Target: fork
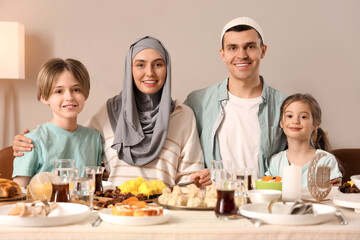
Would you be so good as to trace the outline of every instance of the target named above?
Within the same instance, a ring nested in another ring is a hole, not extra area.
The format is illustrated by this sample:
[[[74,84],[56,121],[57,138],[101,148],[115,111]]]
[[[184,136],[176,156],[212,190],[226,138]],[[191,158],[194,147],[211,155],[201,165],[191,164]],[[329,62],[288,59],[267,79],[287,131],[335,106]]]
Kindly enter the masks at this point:
[[[348,223],[348,222],[341,211],[339,210],[338,209],[335,213],[335,215],[339,220],[341,225],[347,225]]]

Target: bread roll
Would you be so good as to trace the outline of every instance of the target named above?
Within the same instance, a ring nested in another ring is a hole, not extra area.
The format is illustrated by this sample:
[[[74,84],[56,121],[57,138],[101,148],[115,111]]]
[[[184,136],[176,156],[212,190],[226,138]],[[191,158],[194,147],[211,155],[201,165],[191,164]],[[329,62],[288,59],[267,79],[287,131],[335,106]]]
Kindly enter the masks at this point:
[[[0,178],[0,197],[11,197],[17,194],[21,194],[22,192],[20,186],[15,182],[8,179]]]

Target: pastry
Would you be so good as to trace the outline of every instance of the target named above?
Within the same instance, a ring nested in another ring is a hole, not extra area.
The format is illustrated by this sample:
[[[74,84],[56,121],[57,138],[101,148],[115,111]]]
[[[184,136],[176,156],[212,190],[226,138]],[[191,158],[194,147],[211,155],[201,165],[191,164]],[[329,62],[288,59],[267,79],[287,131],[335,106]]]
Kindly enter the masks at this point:
[[[1,178],[0,179],[0,197],[11,197],[17,194],[21,194],[22,192],[20,186],[15,182],[7,179]]]

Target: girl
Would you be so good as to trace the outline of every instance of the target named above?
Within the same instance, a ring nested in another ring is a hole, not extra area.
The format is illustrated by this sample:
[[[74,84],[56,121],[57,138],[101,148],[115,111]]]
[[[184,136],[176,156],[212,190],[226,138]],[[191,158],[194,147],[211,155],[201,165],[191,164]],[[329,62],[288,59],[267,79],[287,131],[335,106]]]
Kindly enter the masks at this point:
[[[335,157],[329,153],[330,149],[327,137],[323,130],[319,127],[321,122],[321,110],[317,101],[310,94],[294,94],[285,99],[281,107],[281,112],[280,126],[282,127],[287,138],[288,149],[271,157],[269,169],[264,175],[271,176],[282,176],[282,167],[287,166],[292,164],[296,166],[302,166],[302,186],[307,188],[307,176],[309,164],[317,152],[318,153],[322,152],[327,155],[319,160],[318,165],[326,165],[331,167],[331,173],[330,178],[332,184],[340,184],[342,175],[339,169],[338,164]],[[311,137],[316,133],[316,140],[313,147],[311,144]]]

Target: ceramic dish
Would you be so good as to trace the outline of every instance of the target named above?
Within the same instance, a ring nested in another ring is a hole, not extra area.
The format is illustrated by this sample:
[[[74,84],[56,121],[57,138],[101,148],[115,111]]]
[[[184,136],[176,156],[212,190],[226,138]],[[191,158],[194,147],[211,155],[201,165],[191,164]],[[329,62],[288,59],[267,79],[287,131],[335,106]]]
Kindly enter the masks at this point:
[[[282,192],[278,190],[268,189],[255,189],[257,190],[252,190],[248,191],[248,194],[251,201],[251,203],[264,203],[269,202],[274,199],[280,198],[282,193]]]
[[[112,224],[126,225],[137,226],[150,225],[154,225],[163,223],[167,222],[170,218],[171,216],[169,211],[165,209],[164,208],[163,215],[161,216],[145,216],[141,217],[127,216],[118,216],[112,215],[112,209],[110,208],[105,208],[101,210],[100,209],[99,214],[100,218],[105,222]]]
[[[0,202],[8,201],[21,200],[25,199],[26,198],[26,194],[24,193],[20,194],[17,194],[11,197],[0,197]]]
[[[360,194],[358,193],[349,193],[343,194],[343,193],[339,195],[334,197],[333,199],[333,203],[338,206],[349,208],[353,208],[356,213],[360,213]]]
[[[272,208],[273,214],[268,213],[268,203],[250,204],[244,205],[239,208],[241,215],[251,218],[258,219],[265,223],[277,225],[310,225],[323,223],[335,218],[335,214],[336,208],[332,206],[329,206],[321,204],[313,204],[313,209],[315,214],[295,215],[289,215],[290,210],[293,203],[289,202],[285,204],[279,202],[274,204]]]
[[[90,210],[87,206],[79,204],[71,203],[58,203],[59,207],[53,211],[47,216],[31,217],[9,216],[7,214],[12,208],[15,204],[0,206],[0,224],[9,226],[24,227],[43,227],[65,225],[72,224],[80,221],[86,218],[90,214]]]
[[[280,190],[281,192],[282,188],[282,182],[269,182],[261,181],[261,179],[259,179],[255,181],[256,187],[256,189],[267,189]]]
[[[102,181],[103,189],[105,191],[109,189],[113,189],[114,188],[111,182],[107,181]]]
[[[356,187],[360,188],[360,175],[355,175],[351,176],[351,178],[352,182],[353,181],[356,186]]]

